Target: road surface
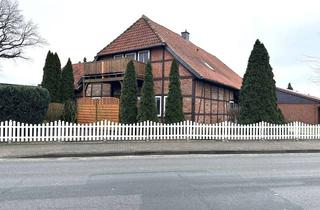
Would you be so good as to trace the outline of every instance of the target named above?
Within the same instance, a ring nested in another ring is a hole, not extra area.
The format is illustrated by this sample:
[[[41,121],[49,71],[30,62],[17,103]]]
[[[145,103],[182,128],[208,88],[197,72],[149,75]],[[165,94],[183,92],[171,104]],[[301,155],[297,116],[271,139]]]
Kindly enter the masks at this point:
[[[171,156],[153,156],[81,158],[39,159],[12,159],[0,160],[0,209],[144,209],[148,210],[165,209],[199,209],[255,209],[259,210],[268,209],[320,209],[320,154],[265,154],[263,155],[193,155]]]

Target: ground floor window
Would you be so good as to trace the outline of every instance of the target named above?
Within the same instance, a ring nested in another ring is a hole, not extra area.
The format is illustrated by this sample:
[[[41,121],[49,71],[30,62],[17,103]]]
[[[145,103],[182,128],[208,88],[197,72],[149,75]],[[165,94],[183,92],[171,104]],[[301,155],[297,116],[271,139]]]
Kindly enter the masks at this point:
[[[157,116],[160,117],[161,117],[161,107],[163,104],[163,117],[165,114],[165,108],[166,104],[167,96],[164,96],[164,102],[162,102],[162,97],[160,96],[155,96],[156,104],[157,112]]]
[[[157,114],[158,117],[161,117],[161,96],[156,96],[155,98],[156,102]]]

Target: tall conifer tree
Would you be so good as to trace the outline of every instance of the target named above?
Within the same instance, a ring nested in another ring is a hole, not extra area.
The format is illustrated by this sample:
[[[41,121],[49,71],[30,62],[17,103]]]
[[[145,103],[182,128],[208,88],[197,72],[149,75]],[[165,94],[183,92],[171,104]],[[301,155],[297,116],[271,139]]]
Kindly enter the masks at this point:
[[[42,81],[41,86],[49,90],[51,102],[61,102],[61,66],[59,58],[56,52],[54,54],[50,51],[48,51],[45,63],[43,70],[43,77]]]
[[[126,72],[125,73],[121,92],[120,101],[120,119],[121,123],[127,124],[136,123],[137,121],[137,84],[135,68],[133,62],[134,61],[130,61],[127,66]]]
[[[48,51],[45,63],[43,70],[43,77],[42,81],[41,86],[49,90],[51,102],[61,102],[61,95],[60,86],[61,74],[59,64],[60,62],[58,57],[57,54],[54,54],[50,51]]]
[[[184,121],[183,105],[183,101],[180,84],[180,80],[179,69],[178,64],[176,60],[173,60],[171,66],[169,79],[170,81],[169,86],[169,90],[165,108],[165,122],[168,123],[175,123],[179,122]]]
[[[269,63],[269,56],[267,51],[264,45],[258,40],[257,40],[254,45],[253,49],[249,58],[247,69],[243,79],[243,81],[240,93],[240,115],[239,119],[240,123],[246,124],[257,123],[263,121],[273,123],[281,123],[283,120],[282,115],[280,111],[277,107],[276,89],[274,77],[271,66]]]
[[[65,101],[74,99],[74,80],[72,64],[72,63],[69,57],[66,65],[65,66],[62,70],[61,75],[61,98],[62,102],[66,102]]]
[[[148,62],[146,66],[144,82],[142,87],[141,96],[140,107],[138,117],[138,121],[142,122],[147,120],[151,121],[156,122],[158,121],[157,114],[157,110],[155,101],[154,86],[152,70],[152,67],[150,62]]]
[[[53,88],[52,89],[53,77],[52,73],[53,65],[53,55],[51,51],[48,51],[45,62],[45,64],[43,68],[43,76],[41,84],[41,86],[45,88],[51,93]]]
[[[61,79],[61,63],[59,57],[57,53],[54,53],[53,59],[54,61],[53,63],[54,67],[54,74],[56,79],[55,80],[54,87],[56,91],[55,92],[54,96],[55,100],[54,102],[62,102],[62,98]]]

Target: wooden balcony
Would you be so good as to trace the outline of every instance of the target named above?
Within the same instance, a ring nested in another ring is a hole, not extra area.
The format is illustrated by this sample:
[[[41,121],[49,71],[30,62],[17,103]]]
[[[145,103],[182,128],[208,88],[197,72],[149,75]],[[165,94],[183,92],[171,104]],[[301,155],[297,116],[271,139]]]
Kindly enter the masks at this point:
[[[129,63],[131,59],[129,58],[121,58],[119,59],[113,59],[100,61],[84,63],[84,72],[85,76],[102,75],[106,75],[104,76],[111,75],[120,74],[124,74],[125,71],[128,63]],[[146,64],[141,62],[140,62],[133,60],[134,64],[136,73],[138,78],[142,78],[143,79],[145,74],[145,70]]]

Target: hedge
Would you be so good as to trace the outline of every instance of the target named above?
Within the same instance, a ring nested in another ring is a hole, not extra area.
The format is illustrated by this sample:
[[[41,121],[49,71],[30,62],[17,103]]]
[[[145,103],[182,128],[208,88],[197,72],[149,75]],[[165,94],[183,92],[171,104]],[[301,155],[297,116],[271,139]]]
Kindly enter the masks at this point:
[[[10,85],[4,84],[0,84],[0,121],[12,120],[27,123],[42,123],[47,111],[50,98],[48,90],[43,88],[30,86]]]

